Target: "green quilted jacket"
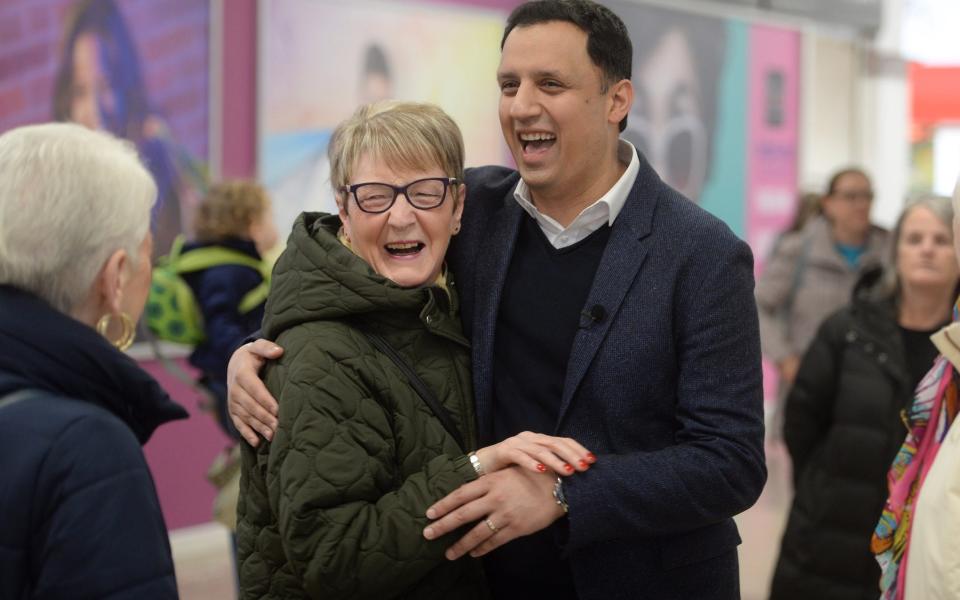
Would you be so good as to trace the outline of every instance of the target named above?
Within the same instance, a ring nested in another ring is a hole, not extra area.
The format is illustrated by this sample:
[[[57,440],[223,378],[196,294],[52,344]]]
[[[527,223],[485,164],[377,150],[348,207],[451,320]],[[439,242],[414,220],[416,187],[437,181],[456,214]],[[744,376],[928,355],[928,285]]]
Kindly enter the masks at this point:
[[[425,510],[437,500],[476,477],[464,452],[413,389],[397,366],[349,322],[381,335],[411,364],[451,414],[470,449],[477,447],[467,342],[462,333],[454,294],[437,287],[404,289],[380,276],[337,240],[338,217],[306,213],[299,218],[275,270],[262,330],[285,349],[283,357],[265,369],[266,386],[279,401],[279,426],[273,441],[254,449],[244,444],[237,530],[241,595],[244,599],[339,598],[487,598],[488,594],[479,561],[469,558],[449,562],[442,553],[467,530],[433,541],[424,540]]]

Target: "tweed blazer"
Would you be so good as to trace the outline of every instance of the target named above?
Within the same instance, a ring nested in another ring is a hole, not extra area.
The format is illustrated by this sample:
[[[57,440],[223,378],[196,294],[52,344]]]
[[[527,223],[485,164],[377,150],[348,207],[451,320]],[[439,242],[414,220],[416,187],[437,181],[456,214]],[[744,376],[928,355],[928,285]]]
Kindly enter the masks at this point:
[[[741,542],[732,517],[755,503],[765,482],[760,351],[751,251],[727,226],[662,182],[643,157],[627,202],[614,223],[585,306],[588,315],[581,319],[569,360],[558,421],[551,434],[573,437],[599,456],[590,470],[565,480],[564,489],[570,508],[563,549],[569,559],[580,598],[722,599],[739,598],[736,546]],[[493,349],[499,303],[523,212],[512,196],[520,175],[515,171],[497,166],[468,170],[464,227],[447,256],[460,284],[464,329],[471,336],[477,417],[481,442],[492,442]],[[543,310],[549,310],[551,298],[542,298]]]

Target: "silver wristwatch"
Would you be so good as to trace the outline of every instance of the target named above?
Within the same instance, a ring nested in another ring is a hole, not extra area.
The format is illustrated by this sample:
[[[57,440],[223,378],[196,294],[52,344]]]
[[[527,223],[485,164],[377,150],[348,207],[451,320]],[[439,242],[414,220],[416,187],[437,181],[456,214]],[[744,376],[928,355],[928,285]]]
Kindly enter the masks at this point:
[[[476,452],[470,452],[468,455],[469,460],[478,478],[483,476],[486,474],[484,469]]]

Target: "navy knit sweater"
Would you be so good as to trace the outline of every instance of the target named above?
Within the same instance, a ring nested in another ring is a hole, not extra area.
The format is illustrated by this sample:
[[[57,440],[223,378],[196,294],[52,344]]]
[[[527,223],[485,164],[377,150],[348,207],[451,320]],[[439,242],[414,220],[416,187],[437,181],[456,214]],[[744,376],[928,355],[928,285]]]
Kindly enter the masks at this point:
[[[561,397],[570,353],[579,326],[590,326],[591,310],[584,306],[611,229],[605,226],[574,245],[557,250],[550,244],[534,219],[528,216],[522,223],[503,293],[497,326],[494,372],[495,407],[494,412],[494,441],[500,441],[523,431],[553,434],[558,420]],[[496,598],[526,597],[576,598],[569,563],[561,558],[557,538],[564,521],[558,521],[553,526],[505,545],[490,556],[484,564]]]

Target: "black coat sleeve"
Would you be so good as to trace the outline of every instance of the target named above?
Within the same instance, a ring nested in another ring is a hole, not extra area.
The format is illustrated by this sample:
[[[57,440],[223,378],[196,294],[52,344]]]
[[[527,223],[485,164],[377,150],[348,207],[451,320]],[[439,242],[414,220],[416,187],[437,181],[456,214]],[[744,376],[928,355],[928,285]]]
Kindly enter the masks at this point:
[[[812,343],[803,357],[795,382],[786,400],[784,430],[784,438],[793,463],[794,483],[798,481],[818,444],[822,442],[831,425],[833,407],[836,401],[839,373],[842,368],[842,360],[845,347],[844,337],[849,319],[848,311],[842,310],[824,322],[820,327]]]

